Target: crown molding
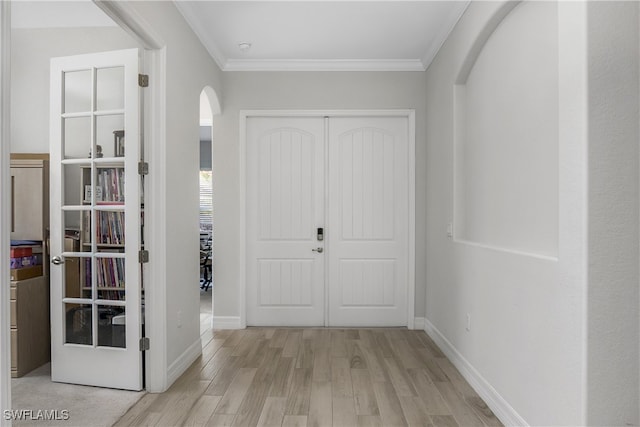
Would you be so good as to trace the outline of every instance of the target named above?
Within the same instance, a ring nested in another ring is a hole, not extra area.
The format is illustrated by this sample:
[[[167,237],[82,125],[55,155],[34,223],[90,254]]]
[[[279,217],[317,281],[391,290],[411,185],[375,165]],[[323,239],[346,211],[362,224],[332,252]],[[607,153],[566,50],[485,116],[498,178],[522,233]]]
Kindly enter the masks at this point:
[[[453,9],[445,21],[450,23],[450,25],[443,28],[429,46],[422,59],[422,62],[424,70],[428,69],[431,63],[448,38],[451,33],[471,3],[471,1],[463,1],[456,3],[457,7]]]
[[[426,71],[421,61],[417,59],[397,60],[289,60],[239,60],[229,59],[224,66],[222,71]]]
[[[455,2],[460,5],[452,11],[447,20],[451,24],[443,29],[429,46],[427,51],[421,59],[402,59],[398,60],[382,59],[349,59],[345,60],[339,59],[320,60],[316,59],[229,59],[222,52],[214,39],[209,36],[204,25],[200,24],[197,13],[189,6],[189,2],[184,2],[173,0],[174,4],[210,55],[222,71],[397,71],[425,71],[429,66],[460,19],[470,4],[470,0]]]
[[[204,25],[200,24],[197,13],[193,11],[188,2],[178,1],[174,0],[173,3],[186,21],[186,23],[192,30],[200,41],[203,46],[214,60],[221,70],[225,71],[225,66],[227,62],[227,58],[223,55],[216,42],[212,38],[208,36]]]

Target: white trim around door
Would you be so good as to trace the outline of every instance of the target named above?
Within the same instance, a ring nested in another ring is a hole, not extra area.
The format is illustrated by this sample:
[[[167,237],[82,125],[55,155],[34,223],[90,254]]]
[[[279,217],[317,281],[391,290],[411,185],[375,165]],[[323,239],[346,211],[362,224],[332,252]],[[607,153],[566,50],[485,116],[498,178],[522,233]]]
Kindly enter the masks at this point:
[[[239,275],[240,327],[247,327],[247,321],[247,236],[247,122],[248,118],[305,117],[345,118],[380,117],[398,117],[407,119],[407,170],[408,180],[406,189],[408,202],[407,216],[408,232],[406,244],[407,262],[406,328],[414,330],[415,294],[415,110],[404,110],[241,110],[240,115],[240,150],[239,168],[240,172],[240,264]],[[325,312],[324,325],[329,326],[327,293],[325,293]]]

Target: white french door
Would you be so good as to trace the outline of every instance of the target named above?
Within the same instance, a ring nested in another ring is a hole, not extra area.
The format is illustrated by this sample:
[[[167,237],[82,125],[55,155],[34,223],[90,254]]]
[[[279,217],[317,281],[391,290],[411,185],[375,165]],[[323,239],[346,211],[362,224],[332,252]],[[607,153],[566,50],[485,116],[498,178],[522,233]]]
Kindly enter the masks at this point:
[[[140,156],[139,65],[137,49],[132,49],[51,59],[50,159],[51,283],[51,344],[53,381],[134,390],[142,389],[142,355],[139,344],[141,333],[141,277],[138,256],[141,239],[140,215],[141,189],[137,166]]]
[[[246,275],[247,325],[268,326],[405,326],[409,325],[407,300],[410,280],[410,179],[409,120],[407,116],[320,117],[248,117],[246,123],[247,173]]]

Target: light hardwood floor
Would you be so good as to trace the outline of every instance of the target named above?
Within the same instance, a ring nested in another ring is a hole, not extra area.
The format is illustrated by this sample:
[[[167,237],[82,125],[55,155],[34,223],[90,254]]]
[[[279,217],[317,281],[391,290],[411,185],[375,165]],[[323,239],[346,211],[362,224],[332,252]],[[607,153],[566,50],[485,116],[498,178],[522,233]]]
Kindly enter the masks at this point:
[[[167,392],[160,394],[147,394],[119,420],[116,426],[205,426],[455,426],[499,426],[500,422],[428,336],[424,332],[401,329],[341,329],[249,328],[245,330],[228,330],[214,331],[203,350],[203,354]]]

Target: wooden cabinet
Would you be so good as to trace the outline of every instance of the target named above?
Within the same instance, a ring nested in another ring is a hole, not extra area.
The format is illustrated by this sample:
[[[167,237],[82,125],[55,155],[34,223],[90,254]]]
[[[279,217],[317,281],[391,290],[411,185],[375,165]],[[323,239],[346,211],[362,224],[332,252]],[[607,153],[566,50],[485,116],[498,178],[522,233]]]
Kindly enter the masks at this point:
[[[12,155],[11,164],[11,239],[24,240],[46,241],[49,218],[49,183],[49,160],[41,159],[25,158],[26,156]]]
[[[42,242],[42,270],[38,271],[39,276],[22,280],[11,281],[11,314],[11,371],[13,377],[19,377],[40,366],[50,360],[50,319],[49,314],[50,304],[48,253],[47,244],[49,221],[49,165],[48,154],[11,154],[10,172],[11,176],[11,239]],[[21,278],[17,272],[27,270],[17,269],[14,277]]]
[[[19,377],[42,365],[50,360],[50,334],[49,311],[49,288],[46,276],[41,276],[20,281],[12,281],[10,290],[11,324],[11,367],[12,377]]]

